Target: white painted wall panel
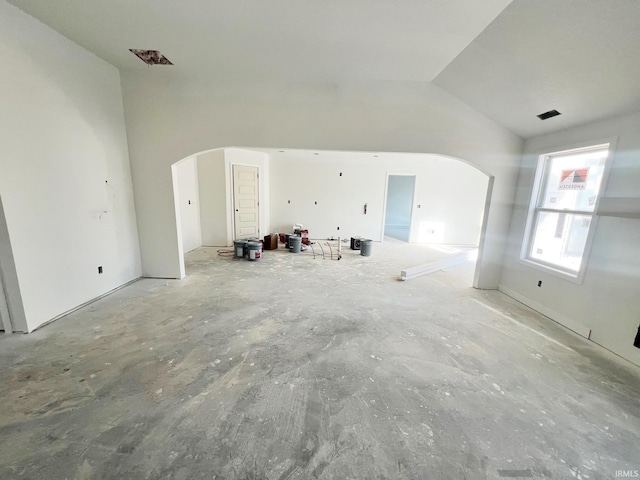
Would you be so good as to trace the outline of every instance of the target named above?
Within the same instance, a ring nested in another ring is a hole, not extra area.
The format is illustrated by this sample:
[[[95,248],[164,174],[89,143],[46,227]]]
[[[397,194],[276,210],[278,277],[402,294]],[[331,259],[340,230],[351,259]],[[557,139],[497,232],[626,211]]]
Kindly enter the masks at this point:
[[[141,269],[119,74],[116,69],[2,0],[0,4],[0,56],[4,66],[0,79],[0,187],[22,300],[29,331],[62,313],[140,276]],[[152,186],[156,180],[151,176],[143,179]],[[98,265],[103,265],[104,273],[98,276]]]
[[[616,147],[613,154],[609,179],[604,195],[610,197],[637,197],[640,187],[640,114],[611,119],[528,140],[525,147],[517,197],[501,283],[507,290],[515,292],[526,302],[543,305],[549,310],[546,314],[559,321],[564,317],[591,330],[592,340],[640,366],[640,349],[632,346],[640,321],[640,247],[640,219],[599,216],[583,283],[575,283],[532,268],[518,261],[538,153],[548,151],[556,151],[564,147],[584,142],[597,144],[611,137],[617,138]],[[536,287],[539,280],[543,281],[542,288]]]
[[[467,160],[495,177],[486,240],[478,258],[483,272],[476,284],[484,288],[495,288],[498,283],[505,240],[509,224],[522,144],[520,139],[439,88],[426,83],[410,84],[399,82],[353,82],[339,85],[317,82],[241,81],[237,79],[188,80],[164,69],[122,72],[123,87],[143,260],[145,274],[152,276],[177,276],[180,269],[171,191],[170,164],[195,153],[226,146],[282,147],[333,150],[411,152],[437,153]]]
[[[433,155],[395,155],[391,158],[379,157],[333,153],[328,155],[275,157],[271,159],[271,200],[270,205],[272,224],[278,231],[289,232],[293,223],[301,223],[310,230],[310,237],[317,238],[360,236],[378,241],[383,239],[383,221],[387,173],[416,175],[414,211],[411,240],[417,242],[477,245],[482,222],[488,177],[473,167],[460,161]],[[442,234],[430,235],[432,225],[437,225]],[[367,214],[363,213],[366,202]]]
[[[227,202],[224,150],[214,150],[197,156],[200,203],[200,212],[202,243],[205,246],[227,246]]]

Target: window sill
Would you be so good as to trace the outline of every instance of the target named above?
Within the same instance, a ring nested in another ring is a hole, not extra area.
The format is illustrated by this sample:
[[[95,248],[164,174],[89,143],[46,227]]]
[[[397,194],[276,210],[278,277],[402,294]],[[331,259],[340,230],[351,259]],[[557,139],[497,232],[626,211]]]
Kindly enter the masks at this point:
[[[575,274],[555,268],[546,264],[540,263],[530,259],[520,258],[519,263],[531,268],[568,281],[577,284],[582,284],[584,276],[584,268]]]

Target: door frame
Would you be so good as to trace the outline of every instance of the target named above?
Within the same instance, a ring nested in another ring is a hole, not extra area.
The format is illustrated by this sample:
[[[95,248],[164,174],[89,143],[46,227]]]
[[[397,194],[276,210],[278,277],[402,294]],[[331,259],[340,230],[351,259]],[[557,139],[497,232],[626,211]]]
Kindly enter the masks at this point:
[[[234,162],[230,164],[231,185],[230,192],[231,196],[230,200],[231,214],[231,230],[232,240],[235,240],[236,232],[235,200],[235,179],[234,170],[236,166],[255,168],[257,171],[258,204],[258,214],[257,225],[258,237],[261,238],[262,217],[260,209],[261,201],[262,198],[260,181],[261,177],[261,171],[260,166]]]
[[[383,202],[383,209],[380,242],[384,242],[386,217],[387,203],[388,192],[389,176],[410,176],[414,177],[414,189],[412,198],[409,233],[409,239],[407,243],[412,243],[415,212],[416,187],[418,175],[415,173],[405,173],[407,172],[399,173],[387,172],[385,179],[385,184]]]
[[[265,168],[260,162],[253,163],[249,162],[235,161],[228,158],[225,154],[226,200],[227,224],[227,246],[233,246],[235,231],[234,218],[235,214],[234,207],[233,174],[233,166],[237,165],[241,166],[254,167],[258,169],[258,199],[259,203],[258,214],[258,228],[259,236],[262,236],[266,224],[268,229],[267,209],[266,211],[267,203],[266,196],[268,192],[268,184],[266,183]]]

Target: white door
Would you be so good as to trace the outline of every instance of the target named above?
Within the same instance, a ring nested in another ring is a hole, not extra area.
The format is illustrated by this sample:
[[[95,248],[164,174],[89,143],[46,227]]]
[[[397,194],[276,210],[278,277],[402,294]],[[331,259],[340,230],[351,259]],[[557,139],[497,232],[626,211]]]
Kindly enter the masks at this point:
[[[258,167],[238,165],[233,165],[234,223],[235,239],[239,239],[251,237],[259,237],[259,195],[258,184],[259,180]]]

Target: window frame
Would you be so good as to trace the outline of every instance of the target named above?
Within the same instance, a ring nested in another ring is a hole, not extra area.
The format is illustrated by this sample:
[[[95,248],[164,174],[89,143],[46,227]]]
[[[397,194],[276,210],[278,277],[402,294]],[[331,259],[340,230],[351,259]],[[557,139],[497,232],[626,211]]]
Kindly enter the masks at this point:
[[[598,211],[600,200],[605,195],[612,161],[614,154],[616,137],[593,142],[585,143],[563,147],[558,149],[535,152],[531,154],[537,156],[536,169],[531,188],[524,233],[522,239],[519,261],[524,265],[567,280],[575,283],[582,284],[588,267],[591,249],[599,218]],[[551,160],[556,157],[592,151],[606,148],[608,151],[605,162],[601,183],[592,212],[581,210],[557,209],[539,206],[540,198],[544,193],[548,180]],[[541,212],[562,213],[569,215],[580,215],[590,217],[590,223],[583,251],[579,271],[575,271],[531,256],[538,218]]]

